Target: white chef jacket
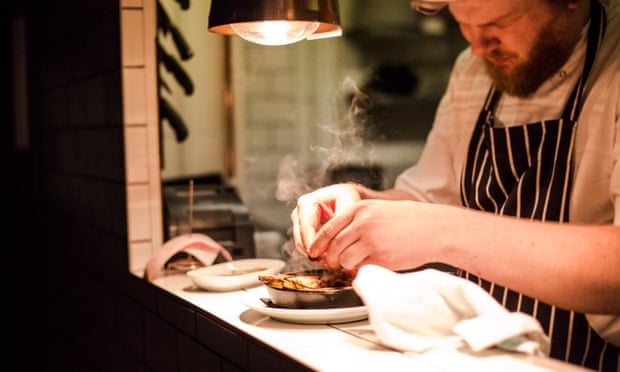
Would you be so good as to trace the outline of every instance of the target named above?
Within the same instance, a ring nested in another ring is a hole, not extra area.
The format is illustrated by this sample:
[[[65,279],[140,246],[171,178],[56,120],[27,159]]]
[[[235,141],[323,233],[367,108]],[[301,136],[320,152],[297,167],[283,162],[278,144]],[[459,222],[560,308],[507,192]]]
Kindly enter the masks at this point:
[[[587,96],[577,122],[572,190],[569,208],[569,223],[600,225],[605,224],[620,225],[620,0],[600,0],[608,16],[605,38],[598,52],[587,82]],[[422,201],[446,204],[461,205],[460,178],[466,159],[470,138],[491,83],[481,58],[473,55],[468,47],[459,56],[454,65],[446,91],[438,107],[433,126],[429,134],[419,161],[399,175],[395,182],[395,188],[407,191]],[[541,86],[533,96],[524,99],[503,94],[496,111],[496,125],[511,126],[559,118],[570,93],[582,73],[587,42],[587,24],[582,31],[582,36],[573,54],[559,72]],[[620,345],[620,316],[588,315],[588,320],[601,336],[616,345]]]
[[[620,225],[620,129],[620,2],[616,0],[602,1],[608,15],[607,30],[588,80],[587,96],[577,123],[572,192],[570,201],[569,214],[571,223]],[[481,58],[472,55],[468,47],[459,56],[454,65],[447,89],[438,107],[434,123],[418,162],[398,176],[395,183],[395,188],[410,192],[419,200],[437,203],[461,205],[460,190],[460,177],[466,158],[471,135],[491,83]],[[500,125],[509,126],[559,118],[570,93],[583,69],[587,30],[587,24],[582,31],[582,37],[573,54],[564,66],[531,97],[525,99],[503,95],[495,113]]]

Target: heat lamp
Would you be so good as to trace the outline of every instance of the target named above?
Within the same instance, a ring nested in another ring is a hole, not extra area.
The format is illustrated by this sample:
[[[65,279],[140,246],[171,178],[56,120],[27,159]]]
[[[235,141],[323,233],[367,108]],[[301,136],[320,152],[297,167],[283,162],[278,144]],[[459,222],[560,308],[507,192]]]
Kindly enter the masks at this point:
[[[338,4],[336,0],[212,0],[210,9],[208,29],[212,32],[225,35],[237,35],[248,41],[263,45],[286,45],[301,41],[305,39],[311,40],[343,35],[339,18]]]

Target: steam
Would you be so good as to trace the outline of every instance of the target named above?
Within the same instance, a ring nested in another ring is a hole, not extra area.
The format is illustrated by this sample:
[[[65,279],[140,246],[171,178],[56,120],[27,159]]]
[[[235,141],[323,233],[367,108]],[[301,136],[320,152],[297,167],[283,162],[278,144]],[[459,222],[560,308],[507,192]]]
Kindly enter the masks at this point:
[[[329,182],[328,176],[329,171],[339,166],[352,164],[359,165],[372,165],[373,149],[369,140],[375,138],[375,131],[369,111],[375,106],[369,96],[360,90],[352,79],[346,78],[339,90],[344,93],[337,96],[351,102],[342,120],[333,124],[323,125],[319,127],[333,136],[333,146],[329,148],[311,144],[310,150],[325,159],[317,169],[313,170],[304,169],[293,155],[287,155],[280,162],[275,196],[278,201],[293,202],[300,196],[324,185]]]
[[[298,197],[333,182],[329,177],[331,172],[341,166],[349,165],[364,166],[372,165],[374,151],[370,141],[378,139],[370,111],[375,106],[369,96],[360,90],[352,79],[347,78],[340,84],[337,99],[346,101],[335,102],[335,107],[345,107],[349,105],[341,120],[331,124],[318,126],[332,136],[333,146],[328,148],[311,144],[310,151],[318,155],[319,159],[324,159],[316,169],[305,169],[293,155],[287,155],[280,161],[275,196],[277,200],[288,203],[292,208]],[[289,256],[287,265],[294,270],[307,269],[315,266],[302,254],[296,250],[294,242],[290,239],[282,247],[283,253]]]

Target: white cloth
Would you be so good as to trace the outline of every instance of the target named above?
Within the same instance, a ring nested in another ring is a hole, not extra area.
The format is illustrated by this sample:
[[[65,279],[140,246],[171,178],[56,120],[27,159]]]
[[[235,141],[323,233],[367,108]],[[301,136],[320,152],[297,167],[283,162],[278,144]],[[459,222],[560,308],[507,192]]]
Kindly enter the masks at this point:
[[[526,314],[507,311],[485,291],[473,283],[461,278],[433,269],[401,274],[375,265],[365,265],[359,271],[353,283],[353,287],[368,308],[370,323],[380,341],[387,346],[402,351],[423,352],[430,349],[464,342],[474,351],[479,351],[493,347],[536,355],[549,355],[549,340],[536,319]]]
[[[220,254],[228,261],[232,261],[232,257],[229,252],[212,238],[204,234],[196,233],[180,235],[170,239],[160,248],[153,255],[147,264],[145,271],[145,279],[152,281],[163,275],[165,263],[175,254],[179,252],[187,252],[195,257],[206,266],[211,265]]]

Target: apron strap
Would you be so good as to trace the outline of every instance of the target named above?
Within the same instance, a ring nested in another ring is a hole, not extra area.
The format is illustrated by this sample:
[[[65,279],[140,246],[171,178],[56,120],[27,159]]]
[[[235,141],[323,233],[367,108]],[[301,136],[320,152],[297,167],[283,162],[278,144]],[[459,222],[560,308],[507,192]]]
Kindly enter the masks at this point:
[[[588,39],[584,67],[581,77],[572,92],[562,114],[562,118],[576,121],[581,111],[585,97],[583,93],[585,89],[585,85],[590,72],[593,65],[597,50],[601,43],[606,29],[606,21],[605,12],[598,0],[592,1],[591,18],[588,33]]]

